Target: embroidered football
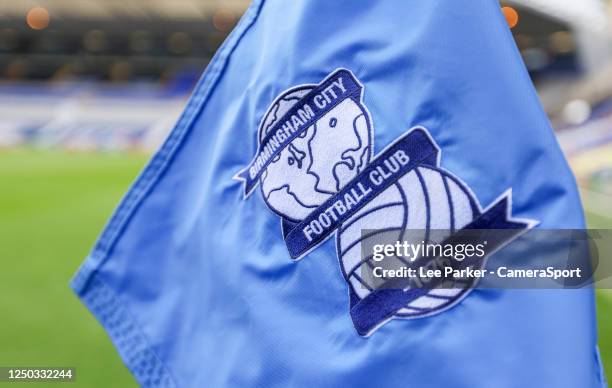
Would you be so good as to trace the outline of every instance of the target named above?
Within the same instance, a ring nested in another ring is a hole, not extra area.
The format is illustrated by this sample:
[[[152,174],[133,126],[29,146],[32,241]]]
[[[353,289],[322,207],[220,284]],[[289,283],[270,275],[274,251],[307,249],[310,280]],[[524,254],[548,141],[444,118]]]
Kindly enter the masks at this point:
[[[377,234],[386,233],[385,238],[396,231],[398,240],[410,239],[415,244],[427,239],[425,235],[428,230],[457,230],[469,223],[478,213],[478,204],[466,187],[459,179],[436,167],[419,167],[404,176],[380,194],[341,226],[337,235],[337,250],[343,274],[350,286],[351,298],[364,299],[372,290],[362,277],[362,267],[367,270],[373,263],[370,257],[363,257],[360,243],[367,243],[367,239],[377,239]],[[444,309],[459,299],[466,290],[462,288],[432,289],[428,294],[412,301],[396,313],[395,317],[407,317],[428,315]],[[405,230],[411,230],[409,237],[403,234]],[[373,230],[370,235],[366,230]]]
[[[262,193],[268,206],[279,215],[289,220],[298,221],[303,219],[316,208],[341,189],[348,181],[356,176],[368,164],[370,156],[370,120],[366,110],[362,105],[349,97],[341,101],[302,133],[275,157],[262,175],[260,180]],[[271,128],[281,120],[287,120],[282,126],[297,126],[302,124],[308,116],[308,112],[290,117],[286,117],[286,113],[314,87],[301,86],[284,93],[272,104],[262,122],[259,135],[260,141],[267,135]]]

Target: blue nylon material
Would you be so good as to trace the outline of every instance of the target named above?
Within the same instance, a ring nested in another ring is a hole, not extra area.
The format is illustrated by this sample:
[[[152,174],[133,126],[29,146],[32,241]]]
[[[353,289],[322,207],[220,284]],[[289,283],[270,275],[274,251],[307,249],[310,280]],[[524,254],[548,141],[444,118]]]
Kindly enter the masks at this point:
[[[279,93],[295,85],[319,82],[338,67],[351,70],[364,86],[364,101],[374,121],[375,154],[416,124],[426,127],[442,150],[442,167],[461,177],[485,205],[511,186],[515,217],[538,219],[542,228],[584,228],[582,211],[574,181],[539,103],[496,0],[472,0],[455,7],[446,0],[333,1],[323,0],[295,1],[272,0],[254,5],[247,17],[257,17],[253,25],[246,21],[208,69],[184,118],[129,194],[72,286],[86,302],[98,289],[104,289],[111,306],[120,305],[132,334],[137,334],[150,357],[162,364],[159,381],[173,381],[177,386],[202,387],[398,387],[601,387],[603,377],[597,362],[593,293],[587,290],[476,290],[454,308],[430,318],[391,321],[367,339],[358,336],[350,320],[348,291],[337,262],[334,241],[328,240],[297,263],[292,261],[283,240],[278,217],[269,211],[258,192],[243,201],[243,187],[231,178],[248,164],[257,150],[257,127],[267,108]],[[127,356],[130,343],[114,337],[105,314],[97,313],[140,383],[150,385],[136,368],[139,354]]]

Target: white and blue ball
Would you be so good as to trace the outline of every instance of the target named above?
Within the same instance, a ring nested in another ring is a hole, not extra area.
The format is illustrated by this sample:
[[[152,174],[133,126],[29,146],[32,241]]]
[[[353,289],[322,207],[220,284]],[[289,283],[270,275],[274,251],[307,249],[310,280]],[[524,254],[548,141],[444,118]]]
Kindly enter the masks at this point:
[[[394,184],[385,190],[342,225],[338,232],[337,239],[338,256],[344,276],[355,297],[362,299],[370,294],[371,289],[360,276],[362,269],[370,270],[376,263],[363,259],[361,243],[368,243],[368,239],[376,239],[377,235],[373,233],[361,235],[363,230],[375,230],[385,234],[387,240],[389,233],[397,233],[397,242],[408,238],[403,235],[404,230],[410,230],[410,242],[417,244],[426,240],[427,230],[458,230],[472,221],[478,214],[480,208],[475,198],[464,183],[444,170],[434,167],[418,167],[402,177]],[[429,315],[444,309],[458,300],[466,290],[461,284],[453,284],[452,287],[432,289],[428,294],[414,300],[398,311],[396,316],[409,318]],[[368,246],[379,240],[371,240]]]

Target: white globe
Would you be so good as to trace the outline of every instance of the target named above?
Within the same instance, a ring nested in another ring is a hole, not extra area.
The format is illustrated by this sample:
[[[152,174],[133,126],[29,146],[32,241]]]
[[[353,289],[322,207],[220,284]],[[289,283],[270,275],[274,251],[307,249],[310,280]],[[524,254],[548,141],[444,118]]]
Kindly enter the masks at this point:
[[[368,114],[363,107],[352,99],[345,99],[319,119],[288,146],[273,160],[262,175],[260,181],[262,193],[267,204],[275,213],[292,221],[300,221],[329,198],[335,194],[368,165],[371,153],[370,134],[371,127]],[[282,116],[305,95],[311,90],[312,86],[303,86],[286,92],[276,99],[263,119],[259,135],[261,141]]]

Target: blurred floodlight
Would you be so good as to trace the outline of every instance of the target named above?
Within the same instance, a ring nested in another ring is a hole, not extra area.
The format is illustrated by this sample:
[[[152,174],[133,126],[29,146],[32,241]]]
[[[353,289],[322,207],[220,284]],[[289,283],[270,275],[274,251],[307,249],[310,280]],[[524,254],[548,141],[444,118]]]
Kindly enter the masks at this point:
[[[575,99],[566,104],[563,110],[562,115],[565,121],[570,124],[577,125],[581,124],[587,121],[591,114],[591,107],[587,101],[580,99]]]
[[[510,28],[514,28],[518,23],[519,19],[519,15],[517,11],[513,8],[508,6],[504,6],[506,7],[502,7],[502,11]]]
[[[26,22],[29,27],[35,30],[42,30],[46,28],[49,24],[50,20],[50,16],[48,12],[45,8],[39,7],[34,7],[27,12],[26,18]]]

